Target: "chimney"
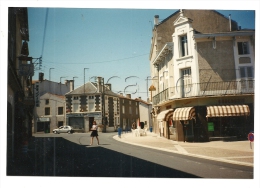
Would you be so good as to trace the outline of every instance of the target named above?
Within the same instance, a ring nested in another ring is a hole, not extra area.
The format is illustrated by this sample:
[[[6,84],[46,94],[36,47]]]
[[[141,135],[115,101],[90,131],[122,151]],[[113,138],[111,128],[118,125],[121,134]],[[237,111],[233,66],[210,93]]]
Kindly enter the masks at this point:
[[[102,92],[102,77],[97,77],[97,90],[98,92]]]
[[[154,18],[154,25],[157,25],[159,22],[159,15],[155,15]]]
[[[111,84],[105,84],[110,91],[111,91]]]
[[[73,91],[74,89],[74,80],[65,80],[65,85],[67,86],[69,83],[69,91]]]
[[[40,72],[39,75],[39,81],[42,82],[44,78],[44,73]]]
[[[131,99],[131,94],[126,94],[126,97],[130,99]]]

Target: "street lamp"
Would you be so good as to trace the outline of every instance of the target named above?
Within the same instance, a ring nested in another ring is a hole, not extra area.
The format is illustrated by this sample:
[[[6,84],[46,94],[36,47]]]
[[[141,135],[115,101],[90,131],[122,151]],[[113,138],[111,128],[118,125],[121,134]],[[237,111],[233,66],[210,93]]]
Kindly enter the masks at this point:
[[[85,70],[90,68],[84,68],[84,96],[85,94]]]
[[[60,77],[60,85],[61,83],[61,79],[63,78],[67,78],[65,77]]]

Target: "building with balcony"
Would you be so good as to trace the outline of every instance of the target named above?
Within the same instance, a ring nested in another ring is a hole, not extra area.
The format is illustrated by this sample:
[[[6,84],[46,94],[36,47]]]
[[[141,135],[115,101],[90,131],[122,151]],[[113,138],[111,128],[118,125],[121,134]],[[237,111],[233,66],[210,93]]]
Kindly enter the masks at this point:
[[[111,88],[111,84],[105,84],[103,77],[97,77],[97,82],[88,82],[72,91],[65,94],[66,100],[66,124],[72,126],[76,132],[89,132],[92,126],[94,119],[98,125],[103,125],[98,131],[107,132],[111,132],[116,131],[118,127],[120,127],[125,130],[130,128],[132,121],[137,121],[139,118],[139,108],[137,108],[138,104],[130,95],[123,96],[112,92]]]
[[[150,52],[150,61],[152,85],[155,89],[154,95],[152,96],[153,108],[152,112],[154,132],[159,133],[161,132],[164,137],[179,141],[193,141],[198,142],[203,141],[233,139],[247,139],[247,134],[254,129],[254,78],[255,56],[255,31],[247,29],[243,30],[230,16],[228,18],[213,10],[179,10],[171,15],[163,21],[159,22],[159,16],[155,15],[154,22],[153,34]]]

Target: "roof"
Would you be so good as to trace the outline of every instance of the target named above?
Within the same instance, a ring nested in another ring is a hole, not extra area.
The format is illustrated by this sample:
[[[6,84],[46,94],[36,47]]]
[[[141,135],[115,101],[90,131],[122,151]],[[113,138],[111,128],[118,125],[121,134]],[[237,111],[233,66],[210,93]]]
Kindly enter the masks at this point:
[[[92,82],[88,82],[83,85],[75,89],[74,90],[67,93],[64,95],[74,95],[91,94],[100,93],[102,92],[98,92],[97,84]],[[116,96],[114,97],[119,97],[119,95],[115,93],[108,89],[108,86],[105,85],[105,95]]]
[[[49,95],[59,98],[63,100],[65,100],[65,96],[63,95],[59,95],[47,92],[47,93],[44,94],[40,97],[43,97],[45,95]]]
[[[151,103],[149,103],[139,98],[136,98],[135,101],[141,102],[147,105],[151,105]]]

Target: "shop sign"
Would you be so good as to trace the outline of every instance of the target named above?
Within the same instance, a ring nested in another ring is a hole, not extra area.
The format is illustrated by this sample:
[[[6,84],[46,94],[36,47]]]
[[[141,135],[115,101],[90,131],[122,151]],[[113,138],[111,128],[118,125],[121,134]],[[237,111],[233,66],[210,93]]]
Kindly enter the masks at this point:
[[[50,118],[44,117],[40,117],[42,118],[38,118],[37,121],[40,122],[49,122],[50,120]]]
[[[221,98],[223,99],[219,99],[218,102],[220,104],[244,104],[245,102],[245,98]]]
[[[212,122],[208,122],[208,131],[214,131],[214,123]]]
[[[35,88],[34,94],[35,92],[35,107],[39,107],[40,106],[39,93],[39,82],[36,82],[35,85],[34,90]]]

